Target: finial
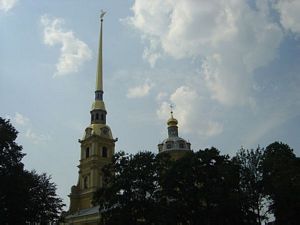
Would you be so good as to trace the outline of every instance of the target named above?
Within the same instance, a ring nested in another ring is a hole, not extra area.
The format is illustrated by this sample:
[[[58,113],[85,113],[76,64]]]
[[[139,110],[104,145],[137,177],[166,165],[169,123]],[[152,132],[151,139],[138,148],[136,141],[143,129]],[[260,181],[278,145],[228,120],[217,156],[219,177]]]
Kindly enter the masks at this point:
[[[103,18],[106,13],[106,11],[102,10],[101,9],[101,14],[100,15],[101,23],[103,20]]]
[[[174,105],[172,104],[170,104],[170,108],[171,112],[170,110],[171,116],[172,119],[173,117],[173,111]]]

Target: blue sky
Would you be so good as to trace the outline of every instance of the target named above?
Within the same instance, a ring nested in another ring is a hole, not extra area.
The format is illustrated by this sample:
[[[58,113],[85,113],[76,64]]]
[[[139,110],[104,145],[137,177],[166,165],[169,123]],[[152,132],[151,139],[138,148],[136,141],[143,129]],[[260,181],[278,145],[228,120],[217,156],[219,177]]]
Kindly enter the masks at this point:
[[[274,0],[229,0],[225,1],[213,0],[118,0],[102,1],[88,0],[64,1],[0,0],[0,87],[1,117],[9,118],[19,131],[18,143],[23,145],[26,155],[24,162],[27,168],[51,174],[58,187],[58,192],[68,205],[69,188],[77,182],[77,167],[80,147],[78,142],[89,123],[89,111],[94,98],[99,31],[99,17],[101,8],[108,11],[104,23],[104,98],[108,114],[108,121],[113,133],[119,140],[116,144],[116,151],[123,150],[130,153],[146,150],[157,152],[157,144],[166,137],[166,121],[170,113],[169,104],[175,105],[174,114],[179,121],[179,135],[190,141],[194,150],[215,146],[224,154],[233,155],[241,146],[248,148],[264,147],[275,141],[281,141],[290,145],[298,156],[300,155],[300,94],[299,90],[300,80],[300,1]]]

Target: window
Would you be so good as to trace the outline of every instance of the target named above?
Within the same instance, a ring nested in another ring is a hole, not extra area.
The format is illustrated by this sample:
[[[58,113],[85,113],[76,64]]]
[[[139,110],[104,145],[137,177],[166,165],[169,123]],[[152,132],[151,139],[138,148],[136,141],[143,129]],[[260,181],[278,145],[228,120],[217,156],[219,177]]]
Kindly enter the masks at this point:
[[[91,118],[92,121],[94,121],[94,115],[92,115]]]
[[[85,158],[88,158],[90,154],[89,149],[89,147],[87,147],[85,151]]]
[[[167,142],[166,145],[167,145],[167,149],[171,149],[173,144],[172,142]]]
[[[86,189],[88,188],[88,177],[86,177],[88,176],[84,177],[83,182],[83,188]]]
[[[99,114],[97,112],[96,114],[96,120],[100,119],[99,118]]]
[[[182,142],[179,143],[179,148],[184,148],[184,143]]]
[[[102,157],[107,158],[108,156],[108,151],[106,147],[103,147],[102,150]]]
[[[101,114],[101,120],[104,120],[104,116],[105,115]]]

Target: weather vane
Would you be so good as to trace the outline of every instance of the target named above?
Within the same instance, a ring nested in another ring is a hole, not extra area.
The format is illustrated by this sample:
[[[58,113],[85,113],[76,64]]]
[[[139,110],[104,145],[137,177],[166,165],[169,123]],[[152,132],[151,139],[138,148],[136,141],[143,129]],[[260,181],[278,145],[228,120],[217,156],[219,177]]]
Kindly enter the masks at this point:
[[[101,9],[101,13],[100,16],[102,22],[104,16],[106,13],[106,11],[102,10]]]

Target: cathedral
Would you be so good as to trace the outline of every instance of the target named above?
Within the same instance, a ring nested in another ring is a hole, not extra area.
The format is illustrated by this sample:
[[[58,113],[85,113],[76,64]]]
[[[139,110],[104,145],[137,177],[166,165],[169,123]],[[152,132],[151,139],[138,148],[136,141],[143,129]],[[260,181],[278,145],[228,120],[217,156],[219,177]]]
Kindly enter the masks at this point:
[[[81,153],[80,156],[78,177],[78,181],[76,185],[72,186],[70,196],[70,206],[65,219],[66,224],[73,225],[96,225],[100,223],[99,207],[92,205],[93,194],[102,186],[102,180],[103,176],[102,169],[106,164],[110,163],[115,150],[115,144],[118,140],[113,138],[112,132],[110,128],[106,123],[106,117],[107,113],[103,98],[103,78],[102,55],[103,17],[105,13],[101,12],[100,28],[100,32],[98,58],[96,81],[95,98],[90,111],[90,125],[85,129],[83,137],[79,140]],[[187,151],[191,151],[191,144],[178,136],[178,122],[173,116],[173,111],[171,111],[171,118],[167,121],[168,131],[168,136],[162,143],[158,144],[158,148],[159,154],[170,154],[173,159],[178,159]]]

